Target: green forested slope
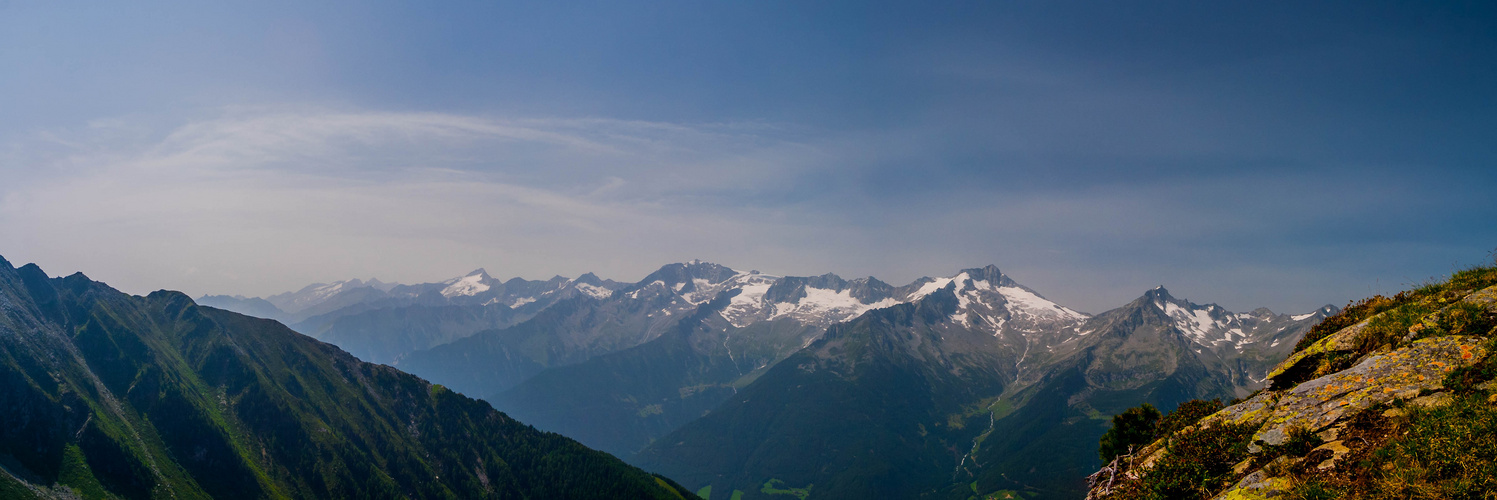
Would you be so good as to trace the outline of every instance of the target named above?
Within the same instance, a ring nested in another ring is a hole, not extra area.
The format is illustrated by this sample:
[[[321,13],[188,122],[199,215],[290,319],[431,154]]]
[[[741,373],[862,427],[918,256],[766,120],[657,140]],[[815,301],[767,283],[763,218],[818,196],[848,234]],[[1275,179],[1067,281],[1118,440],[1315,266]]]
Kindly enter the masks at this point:
[[[558,435],[536,431],[478,402],[386,366],[363,363],[337,348],[295,333],[278,323],[198,306],[183,294],[163,291],[144,297],[126,295],[78,274],[53,280],[33,264],[17,269],[0,258],[0,463],[7,473],[0,477],[0,492],[7,496],[59,496],[63,487],[90,498],[690,498],[671,483]]]

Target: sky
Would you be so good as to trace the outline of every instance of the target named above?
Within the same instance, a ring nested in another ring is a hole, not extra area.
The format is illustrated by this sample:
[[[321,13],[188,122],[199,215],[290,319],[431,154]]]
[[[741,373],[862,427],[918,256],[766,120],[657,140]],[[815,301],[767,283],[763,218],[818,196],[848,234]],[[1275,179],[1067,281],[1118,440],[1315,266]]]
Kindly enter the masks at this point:
[[[1493,259],[1497,233],[1497,8],[1486,2],[881,2],[877,1],[629,2],[109,2],[0,0],[0,256],[63,276],[79,271],[132,294],[170,288],[193,294],[270,295],[317,282],[370,277],[407,283],[440,281],[482,267],[497,278],[597,275],[630,282],[667,263],[698,259],[774,274],[873,276],[894,284],[991,264],[1052,300],[1092,314],[1124,304],[1157,284],[1198,303],[1293,313],[1399,290]]]

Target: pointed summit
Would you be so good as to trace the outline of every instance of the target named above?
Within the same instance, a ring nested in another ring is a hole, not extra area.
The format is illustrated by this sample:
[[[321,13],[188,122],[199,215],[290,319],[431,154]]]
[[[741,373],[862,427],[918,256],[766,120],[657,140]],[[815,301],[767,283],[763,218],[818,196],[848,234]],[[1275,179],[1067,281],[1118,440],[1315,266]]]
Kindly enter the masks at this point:
[[[494,281],[486,272],[484,269],[480,268],[462,277],[447,281],[448,286],[440,291],[441,295],[448,298],[463,296],[472,296],[489,290],[491,286],[489,283]]]

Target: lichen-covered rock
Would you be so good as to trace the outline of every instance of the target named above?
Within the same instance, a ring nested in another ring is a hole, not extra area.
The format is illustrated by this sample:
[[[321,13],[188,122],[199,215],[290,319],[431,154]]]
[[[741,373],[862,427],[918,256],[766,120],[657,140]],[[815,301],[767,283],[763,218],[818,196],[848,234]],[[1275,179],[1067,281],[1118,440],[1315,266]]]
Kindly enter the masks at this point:
[[[1368,356],[1349,369],[1302,383],[1281,395],[1264,425],[1253,438],[1271,445],[1281,445],[1288,437],[1288,430],[1295,428],[1317,431],[1329,426],[1342,417],[1397,398],[1414,398],[1422,391],[1437,389],[1447,373],[1457,367],[1472,364],[1486,356],[1483,339],[1475,337],[1447,336],[1419,340],[1390,352]]]
[[[1285,498],[1290,491],[1291,485],[1289,479],[1280,477],[1266,477],[1265,473],[1261,470],[1249,475],[1232,487],[1214,498],[1213,500],[1262,500],[1280,498]]]
[[[1382,315],[1380,313],[1336,332],[1291,355],[1269,372],[1266,378],[1273,380],[1294,369],[1307,369],[1300,364],[1314,363],[1319,355],[1334,352],[1351,351],[1355,349],[1357,339],[1362,332],[1368,328],[1370,322]]]
[[[1428,408],[1435,408],[1448,406],[1454,402],[1454,398],[1447,392],[1441,392],[1416,398],[1411,402],[1416,405]]]
[[[1284,456],[1278,458],[1256,471],[1246,476],[1214,498],[1213,500],[1256,500],[1282,498],[1290,491],[1292,484],[1287,478],[1277,476],[1273,473],[1296,464],[1301,459]]]
[[[1255,424],[1266,420],[1272,413],[1274,406],[1284,391],[1263,390],[1244,401],[1226,408],[1203,419],[1196,426],[1215,425],[1219,423],[1225,423],[1242,425],[1247,424]]]
[[[1463,298],[1460,302],[1475,304],[1483,307],[1489,310],[1497,309],[1497,286],[1492,286],[1473,293]]]
[[[1317,465],[1317,469],[1328,469],[1334,467],[1336,461],[1351,451],[1342,441],[1334,440],[1323,444],[1312,450],[1312,454],[1316,451],[1328,451],[1332,454],[1331,458],[1323,461]]]

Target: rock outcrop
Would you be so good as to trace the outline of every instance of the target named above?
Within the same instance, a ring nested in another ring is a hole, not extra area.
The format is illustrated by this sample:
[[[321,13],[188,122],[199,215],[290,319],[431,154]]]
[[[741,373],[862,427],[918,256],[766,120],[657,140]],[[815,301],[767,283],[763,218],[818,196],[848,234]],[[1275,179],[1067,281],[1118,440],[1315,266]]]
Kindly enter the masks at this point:
[[[1366,456],[1376,447],[1398,438],[1388,431],[1375,438],[1368,429],[1391,428],[1393,420],[1417,409],[1445,407],[1457,400],[1446,385],[1461,368],[1488,362],[1497,332],[1497,286],[1489,286],[1497,271],[1481,269],[1489,278],[1473,281],[1479,290],[1446,284],[1432,285],[1379,302],[1377,308],[1348,308],[1343,314],[1365,314],[1367,318],[1337,318],[1348,326],[1321,338],[1285,359],[1270,374],[1272,386],[1155,442],[1095,475],[1088,499],[1139,498],[1162,480],[1149,481],[1149,475],[1171,456],[1171,443],[1186,433],[1228,429],[1254,429],[1246,445],[1247,458],[1223,475],[1211,477],[1201,498],[1250,499],[1282,497],[1319,471],[1330,474],[1350,466],[1345,457]],[[1477,385],[1479,401],[1497,401],[1497,394],[1486,396],[1497,383],[1489,381]]]

